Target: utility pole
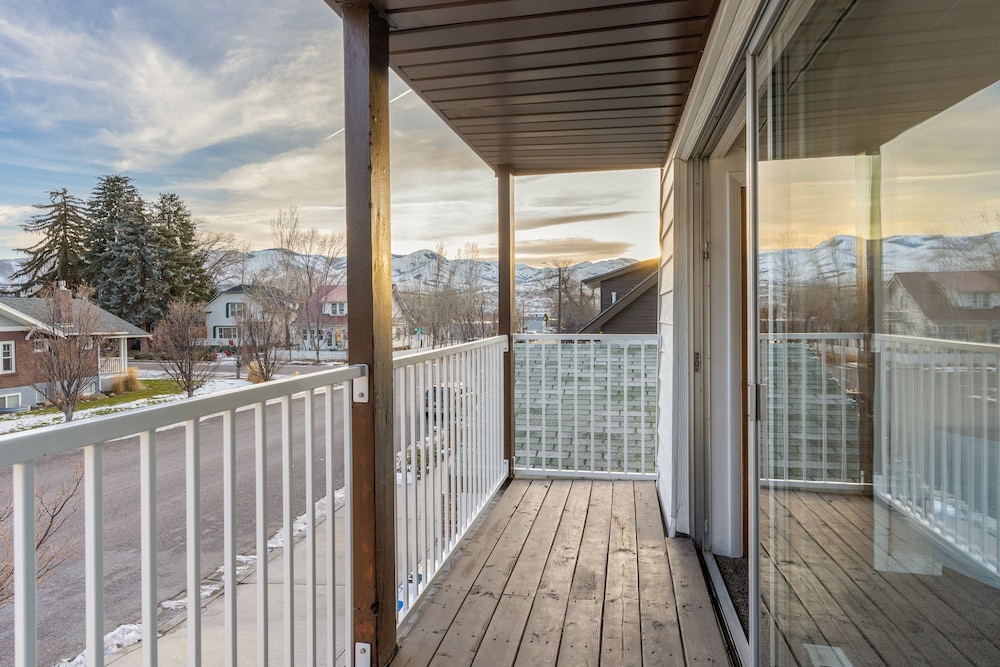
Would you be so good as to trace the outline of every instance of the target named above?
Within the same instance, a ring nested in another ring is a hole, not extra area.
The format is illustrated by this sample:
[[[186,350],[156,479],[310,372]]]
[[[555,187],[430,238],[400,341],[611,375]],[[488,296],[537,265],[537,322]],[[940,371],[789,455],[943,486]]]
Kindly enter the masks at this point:
[[[563,296],[563,266],[557,266],[558,278],[558,304],[557,309],[558,333],[563,333],[563,321],[561,315]]]

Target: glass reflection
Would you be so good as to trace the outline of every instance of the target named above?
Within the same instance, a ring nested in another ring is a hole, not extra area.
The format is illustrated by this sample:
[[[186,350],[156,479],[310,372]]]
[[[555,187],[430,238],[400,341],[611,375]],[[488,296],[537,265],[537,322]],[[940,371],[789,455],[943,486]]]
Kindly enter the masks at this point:
[[[767,419],[759,436],[760,494],[761,661],[766,664],[1000,664],[1000,401],[1000,89],[999,2],[967,0],[942,5],[888,0],[792,2],[757,61],[759,376],[768,387]]]

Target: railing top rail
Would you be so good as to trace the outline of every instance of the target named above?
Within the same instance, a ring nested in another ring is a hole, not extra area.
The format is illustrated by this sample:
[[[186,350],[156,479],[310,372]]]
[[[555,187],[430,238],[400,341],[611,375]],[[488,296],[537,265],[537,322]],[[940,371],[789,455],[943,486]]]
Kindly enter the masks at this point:
[[[976,352],[1000,355],[1000,345],[949,340],[891,334],[875,334],[875,341],[881,343],[898,343],[915,346]]]
[[[772,340],[776,341],[795,340],[861,340],[868,334],[864,334],[857,332],[825,332],[821,333],[758,333],[759,340]]]
[[[660,337],[656,334],[514,334],[512,337],[515,342],[521,342],[536,341],[541,342],[572,341],[591,341],[595,342],[606,341],[634,341],[644,343],[659,343]]]
[[[396,353],[393,358],[393,368],[396,369],[408,366],[431,361],[454,354],[505,343],[507,336],[499,335],[488,338],[444,347],[421,351],[404,351]]]
[[[0,467],[35,460],[45,456],[73,450],[92,444],[130,436],[146,431],[172,426],[206,416],[295,394],[299,392],[338,384],[367,375],[368,369],[363,365],[354,365],[230,390],[161,405],[157,405],[99,417],[0,436]]]

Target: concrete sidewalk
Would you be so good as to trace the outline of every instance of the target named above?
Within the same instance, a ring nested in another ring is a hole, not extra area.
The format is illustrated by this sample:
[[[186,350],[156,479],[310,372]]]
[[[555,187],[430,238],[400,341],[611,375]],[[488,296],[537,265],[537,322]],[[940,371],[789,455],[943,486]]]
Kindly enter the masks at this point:
[[[242,574],[237,586],[237,665],[257,665],[257,572],[255,567]],[[277,665],[284,664],[284,549],[277,549],[270,555],[268,563],[268,663]],[[316,556],[316,652],[318,662],[326,663],[328,630],[326,607],[327,603],[327,559],[326,536],[332,522],[327,518],[317,523]],[[221,665],[225,664],[225,624],[224,595],[219,594],[202,602],[202,665]],[[306,539],[301,535],[293,544],[294,586],[294,639],[296,664],[306,664]],[[344,536],[345,510],[341,508],[334,514],[335,536],[335,593],[336,599],[337,665],[345,664],[344,628],[346,623],[344,606],[345,580]],[[181,615],[180,621],[171,621],[161,628],[158,643],[158,662],[162,665],[179,665],[187,663],[188,631],[185,615]],[[108,658],[108,663],[120,667],[141,667],[144,647],[141,642]]]

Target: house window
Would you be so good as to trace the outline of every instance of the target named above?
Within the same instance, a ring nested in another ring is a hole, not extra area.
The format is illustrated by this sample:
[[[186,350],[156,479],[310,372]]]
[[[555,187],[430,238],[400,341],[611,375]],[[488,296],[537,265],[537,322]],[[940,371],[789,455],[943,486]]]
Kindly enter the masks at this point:
[[[988,308],[991,304],[990,293],[984,292],[977,292],[972,294],[972,308]]]
[[[214,338],[227,339],[233,339],[237,338],[237,327],[233,326],[216,326],[215,329],[216,333]]]
[[[48,399],[44,392],[40,391],[36,389],[35,392],[35,403],[40,404],[45,403]]]
[[[0,372],[5,373],[11,373],[15,372],[15,345],[13,341],[8,341],[0,343]]]
[[[49,349],[48,341],[43,339],[37,339],[33,341],[33,351],[37,353],[45,351]]]
[[[0,409],[7,410],[20,408],[21,404],[21,395],[16,393],[12,394],[0,395]]]
[[[245,311],[245,304],[241,302],[231,302],[226,304],[226,317],[239,317],[244,315]]]
[[[324,315],[342,316],[347,314],[347,306],[346,302],[333,302],[324,304]]]

